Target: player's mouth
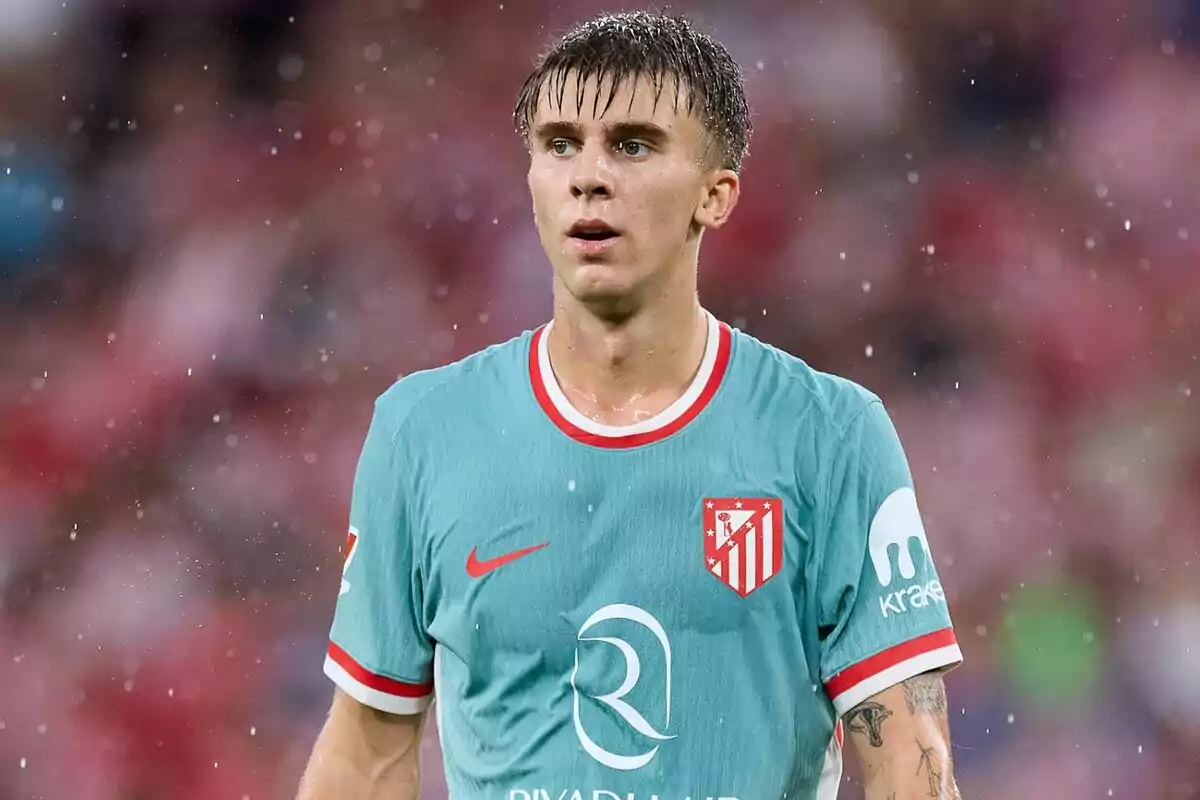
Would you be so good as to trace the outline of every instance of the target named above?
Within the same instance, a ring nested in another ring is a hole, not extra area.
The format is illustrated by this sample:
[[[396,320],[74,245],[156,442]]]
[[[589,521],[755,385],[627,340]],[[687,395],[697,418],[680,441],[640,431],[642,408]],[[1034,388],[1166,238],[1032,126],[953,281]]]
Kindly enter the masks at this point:
[[[568,232],[568,240],[576,251],[584,255],[597,255],[608,251],[618,240],[620,233],[611,226],[600,220],[582,220],[572,225]]]

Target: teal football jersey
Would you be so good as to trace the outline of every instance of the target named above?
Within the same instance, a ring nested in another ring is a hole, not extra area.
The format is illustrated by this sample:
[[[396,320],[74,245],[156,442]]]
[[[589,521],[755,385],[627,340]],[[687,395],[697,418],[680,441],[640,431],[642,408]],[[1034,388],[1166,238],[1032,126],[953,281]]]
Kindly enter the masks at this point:
[[[347,548],[325,671],[343,690],[365,704],[393,713],[418,713],[434,701],[450,796],[456,800],[827,800],[836,797],[842,766],[840,715],[870,696],[921,672],[956,665],[961,657],[920,516],[906,457],[881,400],[850,381],[825,374],[712,318],[701,369],[687,392],[661,415],[628,427],[603,426],[575,411],[550,370],[546,326],[451,365],[406,376],[378,399],[354,481]]]

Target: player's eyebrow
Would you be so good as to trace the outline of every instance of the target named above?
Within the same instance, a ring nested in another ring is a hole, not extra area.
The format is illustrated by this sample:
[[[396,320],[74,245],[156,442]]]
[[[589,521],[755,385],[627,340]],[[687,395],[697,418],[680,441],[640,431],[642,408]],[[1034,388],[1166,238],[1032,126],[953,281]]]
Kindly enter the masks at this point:
[[[613,140],[642,139],[653,144],[659,144],[669,138],[669,134],[667,130],[656,124],[649,122],[618,122],[605,126],[607,135]]]
[[[642,121],[605,123],[603,127],[606,137],[611,140],[643,139],[652,144],[660,144],[669,138],[669,131],[654,123]],[[560,137],[565,138],[582,139],[584,134],[581,126],[574,122],[558,120],[541,123],[534,128],[535,139],[543,142]]]
[[[539,124],[534,129],[534,135],[537,140],[544,142],[556,138],[581,138],[582,132],[580,126],[576,123],[564,121],[551,121]]]

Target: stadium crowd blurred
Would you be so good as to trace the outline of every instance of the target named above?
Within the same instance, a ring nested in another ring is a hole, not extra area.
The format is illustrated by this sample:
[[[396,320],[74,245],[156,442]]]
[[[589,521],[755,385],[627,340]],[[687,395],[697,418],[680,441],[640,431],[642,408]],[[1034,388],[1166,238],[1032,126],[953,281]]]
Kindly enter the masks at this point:
[[[550,314],[548,269],[531,223],[523,154],[509,117],[516,90],[548,36],[597,8],[542,0],[436,3],[429,0],[288,1],[6,0],[0,17],[0,798],[216,800],[290,798],[333,689],[320,670],[336,590],[352,471],[374,398],[399,375],[448,361],[542,323]],[[903,436],[967,662],[948,678],[959,782],[966,798],[1200,798],[1200,4],[1192,0],[949,0],[717,3],[676,4],[723,39],[745,67],[756,126],[741,205],[730,227],[707,239],[701,261],[703,301],[726,321],[882,395]],[[429,760],[426,797],[445,797],[439,766]]]

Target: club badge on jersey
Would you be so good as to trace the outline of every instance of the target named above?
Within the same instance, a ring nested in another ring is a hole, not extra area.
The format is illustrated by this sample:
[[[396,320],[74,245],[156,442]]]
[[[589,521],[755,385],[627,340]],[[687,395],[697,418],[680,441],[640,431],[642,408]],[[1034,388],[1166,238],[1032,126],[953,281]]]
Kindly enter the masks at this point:
[[[783,512],[781,498],[705,498],[703,502],[704,554],[707,570],[744,599],[781,571],[783,551]]]

